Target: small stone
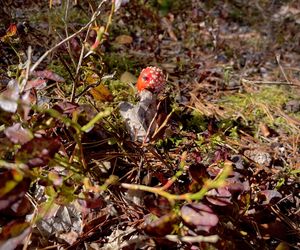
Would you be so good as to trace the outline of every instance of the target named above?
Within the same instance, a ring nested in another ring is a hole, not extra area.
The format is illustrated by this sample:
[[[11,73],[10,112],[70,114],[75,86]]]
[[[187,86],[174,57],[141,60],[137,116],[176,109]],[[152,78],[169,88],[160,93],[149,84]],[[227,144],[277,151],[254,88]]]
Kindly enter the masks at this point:
[[[272,159],[271,155],[267,152],[265,152],[260,150],[254,149],[256,150],[245,150],[244,155],[249,158],[253,161],[260,165],[265,166],[270,166]]]
[[[295,112],[293,113],[300,111],[300,101],[298,100],[291,100],[289,101],[285,104],[285,108],[287,112]]]

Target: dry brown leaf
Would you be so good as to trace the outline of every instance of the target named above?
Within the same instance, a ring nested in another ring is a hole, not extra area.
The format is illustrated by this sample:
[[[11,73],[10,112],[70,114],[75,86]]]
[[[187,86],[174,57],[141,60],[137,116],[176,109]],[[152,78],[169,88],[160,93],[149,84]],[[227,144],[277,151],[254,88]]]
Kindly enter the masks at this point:
[[[115,42],[119,44],[131,44],[133,42],[133,38],[131,36],[127,35],[118,35],[120,36],[116,37]]]
[[[113,98],[111,93],[108,88],[105,85],[101,84],[100,84],[96,87],[91,89],[90,92],[95,100],[100,101],[112,101]]]
[[[261,132],[263,136],[267,137],[271,134],[269,129],[267,125],[263,123],[260,123],[259,127]]]

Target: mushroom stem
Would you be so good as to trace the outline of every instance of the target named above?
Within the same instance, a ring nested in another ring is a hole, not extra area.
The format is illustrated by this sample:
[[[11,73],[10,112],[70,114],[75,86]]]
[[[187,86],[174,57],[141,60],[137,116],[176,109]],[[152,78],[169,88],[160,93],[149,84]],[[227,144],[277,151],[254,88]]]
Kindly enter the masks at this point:
[[[143,90],[143,91],[139,93],[140,97],[140,102],[135,105],[133,105],[127,102],[123,102],[119,104],[120,113],[124,120],[128,131],[132,140],[142,142],[147,141],[154,132],[157,125],[155,119],[154,119],[157,111],[156,108],[156,95],[147,90]]]

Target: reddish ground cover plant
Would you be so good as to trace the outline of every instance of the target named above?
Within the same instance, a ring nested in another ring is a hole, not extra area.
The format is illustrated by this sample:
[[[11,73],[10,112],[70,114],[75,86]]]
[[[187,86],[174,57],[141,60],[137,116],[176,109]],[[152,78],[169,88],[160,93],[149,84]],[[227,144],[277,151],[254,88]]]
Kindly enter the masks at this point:
[[[300,7],[297,1],[278,2],[260,1],[146,1],[133,0],[129,1],[34,1],[26,1],[20,6],[6,1],[0,11],[1,60],[0,68],[0,249],[42,249],[46,248],[85,249],[299,249],[299,111],[299,13]]]

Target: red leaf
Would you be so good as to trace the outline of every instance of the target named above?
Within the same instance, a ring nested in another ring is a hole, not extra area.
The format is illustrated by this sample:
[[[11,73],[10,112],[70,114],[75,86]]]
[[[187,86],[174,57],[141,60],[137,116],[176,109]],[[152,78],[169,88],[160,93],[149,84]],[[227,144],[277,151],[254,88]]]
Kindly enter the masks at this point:
[[[79,106],[78,104],[70,102],[60,102],[58,103],[52,108],[55,109],[62,113],[67,114],[71,114],[75,111],[78,110]]]
[[[214,214],[214,213],[210,207],[201,203],[195,203],[191,204],[185,205],[181,208],[181,216],[185,223],[190,226],[199,230],[203,230],[204,231],[209,232],[211,228],[217,225],[219,220],[216,214]]]
[[[47,81],[44,79],[42,79],[38,78],[33,80],[27,81],[25,88],[25,91],[32,89],[32,88],[41,89],[45,87],[46,87]]]
[[[32,75],[38,77],[42,77],[40,78],[52,80],[58,82],[65,82],[65,79],[57,74],[49,70],[44,70],[40,71],[36,71],[32,72]]]
[[[204,180],[208,178],[208,175],[206,171],[206,167],[203,164],[199,163],[198,164],[194,164],[190,165],[189,170],[189,172],[193,180],[194,180],[200,184],[202,185],[204,182]]]
[[[262,191],[258,194],[264,197],[262,204],[263,205],[269,204],[273,198],[282,198],[282,196],[278,191],[274,190],[266,190]]]
[[[24,144],[32,139],[33,137],[32,133],[27,129],[23,128],[20,123],[17,123],[12,126],[5,129],[4,133],[8,139],[9,138],[13,143],[20,144]]]
[[[12,23],[7,30],[5,35],[2,38],[1,36],[1,41],[3,41],[3,42],[7,40],[8,38],[13,36],[16,35],[17,31],[17,25],[13,23]]]
[[[161,216],[166,214],[170,212],[171,208],[171,206],[169,202],[166,198],[161,197],[155,198],[153,195],[149,194],[144,197],[144,202],[145,206],[149,211],[157,216]]]
[[[226,206],[232,203],[231,200],[231,196],[232,196],[228,189],[228,187],[221,187],[217,189],[213,189],[207,192],[207,194],[206,199],[211,203],[218,206]]]
[[[100,209],[104,207],[106,203],[100,195],[96,195],[96,194],[90,192],[86,192],[85,194],[84,192],[85,199],[78,199],[78,203],[84,207],[86,208],[95,209]]]
[[[37,167],[44,166],[52,159],[54,155],[58,152],[61,145],[60,141],[56,138],[57,139],[49,138],[34,138],[34,139],[30,141],[23,145],[16,155],[16,160],[23,163],[27,164],[30,167]]]
[[[10,25],[8,29],[7,28],[6,36],[12,36],[16,34],[17,32],[17,25],[13,23],[11,24]]]
[[[239,192],[249,191],[250,189],[249,181],[247,180],[246,180],[242,182],[241,180],[241,176],[240,174],[236,172],[232,172],[233,176],[234,177],[227,178],[227,184],[228,190],[232,193],[237,192],[241,193]]]

